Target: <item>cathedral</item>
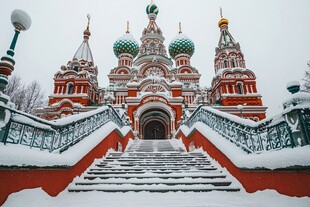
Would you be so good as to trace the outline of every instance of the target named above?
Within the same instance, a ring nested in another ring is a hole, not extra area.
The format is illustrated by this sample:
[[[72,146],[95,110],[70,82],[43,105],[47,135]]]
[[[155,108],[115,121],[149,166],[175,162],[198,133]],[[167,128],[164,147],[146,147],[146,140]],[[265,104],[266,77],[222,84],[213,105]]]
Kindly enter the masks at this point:
[[[88,41],[91,35],[89,24],[89,16],[87,27],[83,34],[83,41],[71,60],[54,74],[54,91],[49,97],[48,106],[37,110],[36,115],[45,119],[51,120],[96,109],[103,105],[110,104],[119,111],[128,115],[135,137],[142,139],[168,139],[174,136],[178,127],[184,119],[200,105],[207,105],[215,109],[256,121],[264,119],[267,107],[263,106],[261,97],[256,88],[256,77],[254,72],[246,67],[245,59],[239,43],[235,41],[228,29],[229,21],[222,16],[218,23],[220,32],[218,44],[215,49],[214,68],[214,76],[210,87],[200,86],[199,82],[201,74],[191,63],[191,59],[195,51],[195,43],[184,34],[180,23],[178,34],[166,48],[163,33],[156,21],[160,9],[152,3],[146,7],[146,13],[149,20],[148,25],[143,29],[140,44],[130,32],[128,22],[126,32],[114,42],[113,50],[117,59],[116,66],[108,73],[109,87],[99,87],[98,80],[98,69],[94,61]]]

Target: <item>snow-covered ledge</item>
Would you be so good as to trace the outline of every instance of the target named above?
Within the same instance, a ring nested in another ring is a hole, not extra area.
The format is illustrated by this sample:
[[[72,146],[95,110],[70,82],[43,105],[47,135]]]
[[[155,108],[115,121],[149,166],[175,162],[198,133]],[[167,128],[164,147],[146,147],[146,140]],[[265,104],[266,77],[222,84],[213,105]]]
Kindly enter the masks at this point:
[[[0,166],[15,166],[24,167],[28,166],[43,167],[69,167],[74,165],[80,160],[96,146],[114,130],[118,131],[123,137],[129,132],[131,131],[131,126],[125,126],[120,128],[114,123],[110,121],[102,126],[97,130],[92,133],[76,144],[71,147],[67,150],[60,154],[58,153],[50,153],[47,151],[43,151],[39,149],[32,148],[22,145],[5,145],[2,143],[0,143]]]
[[[239,147],[232,143],[224,137],[220,135],[205,124],[201,122],[197,122],[190,128],[184,125],[179,128],[179,132],[182,132],[187,138],[196,130],[199,132],[207,139],[225,155],[239,168],[246,169],[272,169],[270,170],[285,168],[305,167],[310,167],[310,147],[309,145],[301,147],[283,149],[278,151],[270,151],[259,154],[249,154],[244,151]]]

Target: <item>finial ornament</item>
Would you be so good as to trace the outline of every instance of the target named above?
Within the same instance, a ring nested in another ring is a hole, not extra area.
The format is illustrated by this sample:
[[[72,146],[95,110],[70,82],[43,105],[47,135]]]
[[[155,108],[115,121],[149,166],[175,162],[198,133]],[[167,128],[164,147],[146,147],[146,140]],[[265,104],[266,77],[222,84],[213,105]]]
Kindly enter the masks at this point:
[[[222,7],[220,7],[220,14],[221,18],[223,18],[222,9]]]
[[[87,28],[89,28],[91,15],[89,14],[87,14],[88,24],[87,23]]]
[[[220,7],[220,14],[221,18],[218,23],[218,26],[221,28],[223,26],[227,27],[229,23],[229,21],[225,18],[223,16],[222,7]]]
[[[182,33],[181,22],[179,22],[179,34]]]
[[[127,24],[126,33],[130,33],[129,28],[129,21],[127,21]]]

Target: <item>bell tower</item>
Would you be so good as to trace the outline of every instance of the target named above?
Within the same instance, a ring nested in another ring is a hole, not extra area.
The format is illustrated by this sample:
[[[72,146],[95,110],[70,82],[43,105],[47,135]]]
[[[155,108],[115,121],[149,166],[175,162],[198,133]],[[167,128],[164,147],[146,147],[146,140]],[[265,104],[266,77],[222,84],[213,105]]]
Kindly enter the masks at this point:
[[[213,105],[220,110],[242,116],[257,121],[265,118],[265,112],[267,108],[263,106],[262,99],[261,101],[262,96],[258,92],[256,86],[256,77],[254,72],[246,67],[244,56],[239,43],[235,41],[228,29],[229,22],[228,19],[224,18],[222,14],[222,9],[220,9],[221,18],[218,23],[220,30],[220,36],[218,45],[215,49],[216,53],[215,52],[214,67],[215,75],[212,81],[212,85],[208,95],[209,103]]]

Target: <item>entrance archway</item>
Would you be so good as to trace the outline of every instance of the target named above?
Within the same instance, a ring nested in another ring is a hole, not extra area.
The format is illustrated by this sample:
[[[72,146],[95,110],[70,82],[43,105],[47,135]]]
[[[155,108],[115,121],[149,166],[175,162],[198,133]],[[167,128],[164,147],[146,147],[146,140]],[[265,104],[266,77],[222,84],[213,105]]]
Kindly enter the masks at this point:
[[[144,127],[144,139],[165,139],[166,137],[166,129],[165,125],[161,122],[156,120],[155,120],[148,122]]]
[[[161,130],[165,133],[165,136],[162,138],[169,139],[174,135],[175,131],[175,113],[171,107],[167,104],[160,102],[149,102],[145,104],[144,104],[137,109],[137,110],[133,112],[134,114],[134,122],[133,124],[135,137],[142,139],[148,139],[148,137],[145,137],[145,126],[150,122],[155,121],[157,121],[161,123],[164,129],[165,130]],[[155,134],[153,132],[154,136],[146,134],[148,136],[154,137]]]

